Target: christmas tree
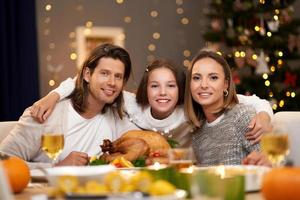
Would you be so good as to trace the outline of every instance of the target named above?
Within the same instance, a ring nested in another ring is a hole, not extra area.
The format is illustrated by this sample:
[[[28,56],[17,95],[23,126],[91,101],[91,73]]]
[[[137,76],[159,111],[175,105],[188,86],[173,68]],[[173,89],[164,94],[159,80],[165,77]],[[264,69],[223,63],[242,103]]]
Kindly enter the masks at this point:
[[[249,95],[255,94],[261,98],[269,100],[274,111],[300,110],[300,37],[298,28],[300,25],[300,20],[295,17],[293,6],[294,0],[211,0],[210,4],[210,8],[206,13],[210,20],[209,27],[203,36],[207,42],[207,46],[221,53],[227,60],[232,68],[233,76],[237,89],[237,93]]]

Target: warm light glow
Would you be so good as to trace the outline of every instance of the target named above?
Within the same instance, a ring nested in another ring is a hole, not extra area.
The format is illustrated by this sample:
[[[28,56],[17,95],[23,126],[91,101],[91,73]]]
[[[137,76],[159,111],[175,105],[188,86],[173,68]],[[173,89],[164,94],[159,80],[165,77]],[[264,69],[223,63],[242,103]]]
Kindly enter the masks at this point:
[[[191,54],[192,53],[188,50],[184,50],[183,53],[183,54],[185,57],[189,57]]]
[[[272,33],[268,31],[267,34],[268,37],[271,37],[272,35]]]
[[[283,101],[285,100],[280,100],[279,105],[279,107],[283,107],[285,102]]]
[[[268,74],[266,73],[263,74],[263,79],[268,79]]]
[[[287,98],[288,97],[292,96],[291,95],[291,94],[288,90],[286,93]]]
[[[45,7],[45,8],[46,11],[50,11],[52,9],[52,5],[51,4],[47,4]]]
[[[246,55],[247,54],[243,51],[241,51],[240,54],[241,57],[245,57]]]
[[[220,176],[221,179],[224,179],[225,177],[225,166],[223,165],[216,167],[215,174],[216,172],[216,175]]]
[[[275,72],[275,68],[276,70],[275,66],[272,65],[270,68],[271,72]]]
[[[268,56],[266,56],[265,59],[266,62],[269,62],[270,61],[270,57]]]
[[[130,16],[126,16],[125,18],[124,16],[124,22],[127,23],[131,23],[132,19]]]
[[[183,61],[183,65],[186,67],[188,67],[190,65],[190,61],[186,59]]]
[[[252,57],[253,60],[257,60],[257,57],[259,57],[255,54],[253,54]]]
[[[154,32],[152,36],[154,39],[159,39],[160,37],[160,33],[156,32]]]
[[[156,46],[153,44],[149,44],[148,46],[148,50],[151,51],[155,51],[156,50]]]
[[[278,54],[279,57],[282,57],[283,56],[283,52],[281,51],[279,51]]]
[[[258,32],[259,30],[260,32],[260,28],[257,24],[254,28],[254,30]]]
[[[125,1],[123,0],[117,0],[115,1],[119,4],[121,4]]]
[[[258,1],[262,4],[265,4],[265,0],[260,0]]]
[[[176,12],[179,14],[183,14],[184,10],[181,8],[177,8]]]
[[[269,97],[273,97],[273,92],[269,92]]]
[[[270,81],[268,80],[265,81],[265,86],[269,87],[270,85]]]
[[[187,25],[189,23],[189,19],[185,17],[184,16],[181,20],[181,23],[185,25]]]
[[[293,99],[296,95],[295,92],[291,92],[291,96]]]
[[[222,52],[218,51],[216,53],[222,56]]]
[[[277,104],[273,104],[272,107],[273,110],[277,110]]]
[[[275,19],[276,21],[280,18],[276,15],[274,15],[273,19],[274,17],[274,21]]]
[[[234,55],[236,56],[234,57],[240,57],[240,52],[238,51],[236,51]]]
[[[275,14],[277,14],[277,16],[280,12],[280,10],[279,9],[275,9]]]
[[[86,27],[89,28],[91,28],[93,26],[93,22],[91,21],[87,21],[86,23]]]
[[[71,61],[72,60],[76,60],[77,58],[77,54],[75,53],[71,53],[70,56]]]
[[[151,17],[156,18],[158,16],[158,12],[154,10],[150,12]]]
[[[49,85],[50,86],[54,86],[55,85],[55,81],[51,79],[51,81],[50,79],[48,83]]]
[[[282,63],[284,62],[280,59],[276,62],[280,65],[284,64]]]

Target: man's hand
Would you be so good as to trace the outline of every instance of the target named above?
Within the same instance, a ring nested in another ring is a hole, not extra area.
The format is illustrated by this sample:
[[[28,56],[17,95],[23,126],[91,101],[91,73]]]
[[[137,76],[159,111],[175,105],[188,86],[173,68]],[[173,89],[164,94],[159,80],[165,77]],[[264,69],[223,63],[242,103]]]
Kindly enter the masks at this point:
[[[247,165],[258,165],[272,167],[272,163],[269,160],[266,155],[260,152],[253,151],[255,152],[251,152],[247,157],[243,159],[242,164]]]
[[[89,159],[88,154],[81,152],[72,151],[64,160],[62,160],[55,164],[55,166],[59,166],[72,165],[80,166],[87,165],[89,161]]]
[[[49,117],[53,110],[57,102],[59,101],[60,97],[56,92],[51,92],[46,96],[34,103],[30,108],[30,113],[31,115],[37,122],[42,123]]]
[[[252,129],[246,134],[246,138],[249,140],[251,140],[251,143],[254,144],[258,143],[260,141],[263,134],[264,133],[272,131],[271,119],[268,113],[263,111],[264,112],[259,112],[251,121],[248,127],[248,128]]]

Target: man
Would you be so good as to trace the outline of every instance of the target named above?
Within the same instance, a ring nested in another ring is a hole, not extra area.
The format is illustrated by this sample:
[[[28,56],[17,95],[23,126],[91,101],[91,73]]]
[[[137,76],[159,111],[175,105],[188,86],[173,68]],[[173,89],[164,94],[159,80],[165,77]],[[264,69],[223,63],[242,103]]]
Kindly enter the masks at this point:
[[[122,119],[122,112],[123,97],[121,92],[131,73],[131,62],[130,57],[127,51],[120,47],[108,44],[103,44],[93,50],[78,73],[78,77],[75,89],[71,95],[65,100],[59,102],[53,111],[52,115],[48,118],[44,124],[37,123],[31,116],[28,107],[20,118],[16,126],[9,135],[0,145],[0,152],[17,156],[27,161],[31,169],[38,167],[47,167],[65,165],[83,165],[87,164],[89,156],[98,155],[102,152],[98,144],[101,144],[103,139],[107,139],[114,140],[119,137],[116,127],[116,123]],[[57,126],[58,124],[62,125],[65,143],[62,152],[54,165],[41,148],[41,138],[44,126]]]

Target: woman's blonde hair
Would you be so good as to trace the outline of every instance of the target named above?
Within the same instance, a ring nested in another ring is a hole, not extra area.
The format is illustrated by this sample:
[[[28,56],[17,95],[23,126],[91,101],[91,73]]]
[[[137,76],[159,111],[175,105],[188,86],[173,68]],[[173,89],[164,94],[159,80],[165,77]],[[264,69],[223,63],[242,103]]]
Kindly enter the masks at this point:
[[[196,62],[202,59],[206,58],[210,58],[214,60],[222,66],[225,76],[225,80],[229,81],[228,82],[228,93],[224,91],[224,102],[223,106],[218,109],[214,112],[217,115],[221,114],[225,111],[232,108],[232,107],[238,103],[238,99],[237,97],[234,83],[232,79],[232,76],[230,68],[226,60],[220,55],[215,52],[208,50],[201,50],[193,59],[190,66],[189,67],[187,73],[186,82],[184,108],[187,115],[192,124],[197,127],[201,127],[205,119],[204,112],[203,114],[202,106],[197,103],[192,97],[192,95],[190,89],[191,80],[192,74],[192,70]]]

